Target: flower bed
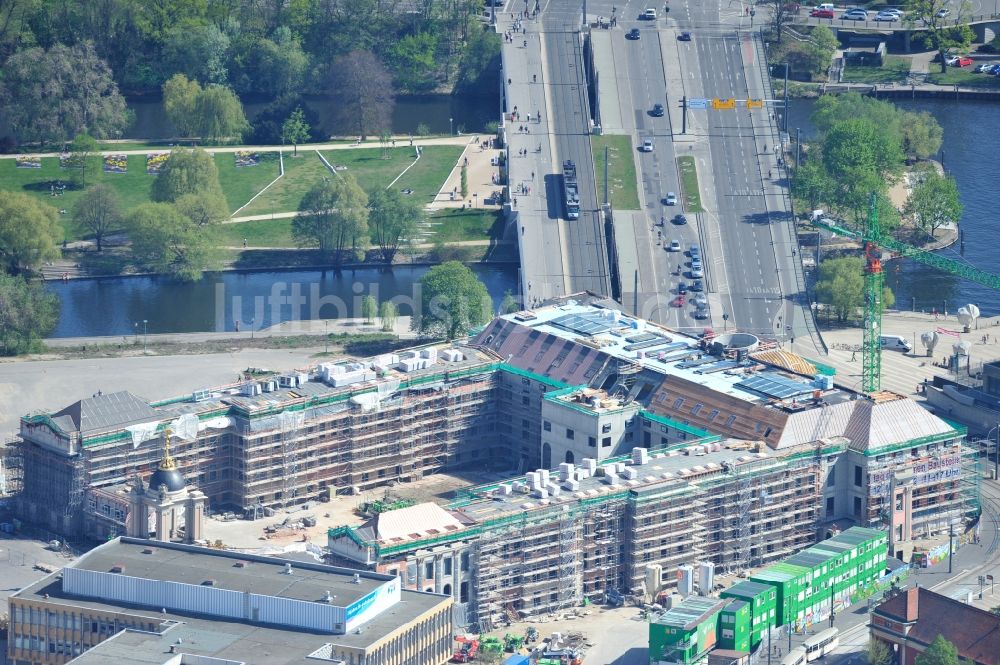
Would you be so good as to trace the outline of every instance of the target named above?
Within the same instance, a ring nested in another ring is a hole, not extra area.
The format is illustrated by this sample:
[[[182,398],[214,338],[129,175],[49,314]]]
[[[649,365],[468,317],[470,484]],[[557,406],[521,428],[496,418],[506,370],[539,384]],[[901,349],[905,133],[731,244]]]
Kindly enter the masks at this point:
[[[15,158],[15,162],[16,168],[22,168],[41,169],[41,161],[40,157],[23,155]]]
[[[147,162],[146,169],[148,174],[158,174],[161,170],[166,162],[169,158],[170,154],[169,152],[161,152],[157,153],[151,153],[147,154]]]
[[[127,155],[123,154],[109,154],[104,157],[103,164],[103,171],[110,173],[119,173],[123,174],[127,172]]]
[[[258,166],[260,158],[258,153],[247,151],[237,151],[234,153],[235,157],[235,166],[239,168],[251,166]]]

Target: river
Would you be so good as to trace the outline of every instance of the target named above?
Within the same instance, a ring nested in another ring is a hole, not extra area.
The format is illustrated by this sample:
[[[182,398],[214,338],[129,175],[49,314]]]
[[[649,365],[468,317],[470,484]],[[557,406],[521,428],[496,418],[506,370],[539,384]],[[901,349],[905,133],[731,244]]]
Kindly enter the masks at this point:
[[[148,333],[223,331],[235,331],[235,320],[240,318],[242,330],[265,328],[280,321],[361,317],[361,297],[371,294],[379,301],[394,299],[401,315],[411,315],[413,303],[420,303],[419,280],[428,267],[397,267],[388,273],[376,268],[345,270],[340,274],[330,271],[227,272],[210,274],[198,282],[181,283],[159,276],[75,280],[47,283],[47,288],[59,296],[61,303],[60,319],[52,337],[130,335],[143,330],[143,320]],[[516,292],[517,270],[515,266],[474,265],[472,269],[487,288],[496,307],[508,289]]]
[[[959,225],[964,234],[965,247],[963,256],[958,246],[944,250],[940,254],[1000,275],[1000,255],[994,254],[997,237],[996,225],[1000,219],[1000,189],[996,172],[997,156],[1000,151],[1000,104],[986,101],[957,101],[918,99],[896,102],[900,107],[908,110],[930,112],[942,126],[944,134],[942,161],[947,172],[956,179],[964,211]],[[1000,315],[1000,292],[925,266],[909,259],[891,263],[887,275],[887,283],[896,295],[896,308],[954,312],[958,307],[970,303],[978,305],[984,317]],[[795,100],[790,103],[788,128],[794,138],[796,128],[801,128],[803,140],[814,136],[815,129],[808,120],[813,106],[812,100]]]

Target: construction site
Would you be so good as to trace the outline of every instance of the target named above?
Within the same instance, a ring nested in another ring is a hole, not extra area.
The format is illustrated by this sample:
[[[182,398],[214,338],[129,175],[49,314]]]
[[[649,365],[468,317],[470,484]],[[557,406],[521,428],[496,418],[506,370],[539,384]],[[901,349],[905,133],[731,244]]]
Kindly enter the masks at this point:
[[[461,489],[450,502],[381,506],[363,525],[332,528],[327,536],[332,559],[399,575],[405,588],[447,594],[455,600],[455,624],[486,629],[594,601],[654,600],[673,591],[680,566],[710,562],[723,581],[785,557],[855,524],[889,532],[889,552],[904,558],[954,527],[971,524],[980,513],[975,452],[964,445],[965,429],[933,415],[908,398],[888,391],[860,394],[837,384],[829,369],[747,334],[693,337],[624,315],[611,304],[585,296],[497,318],[468,340],[369,358],[320,363],[150,404],[131,393],[96,394],[60,410],[23,416],[19,438],[5,463],[23,472],[16,503],[19,518],[67,536],[102,540],[124,532],[131,519],[127,501],[114,502],[132,476],[150,474],[159,458],[165,433],[171,430],[173,457],[187,481],[206,495],[211,511],[249,520],[308,502],[332,501],[448,471],[506,471],[506,481]]]

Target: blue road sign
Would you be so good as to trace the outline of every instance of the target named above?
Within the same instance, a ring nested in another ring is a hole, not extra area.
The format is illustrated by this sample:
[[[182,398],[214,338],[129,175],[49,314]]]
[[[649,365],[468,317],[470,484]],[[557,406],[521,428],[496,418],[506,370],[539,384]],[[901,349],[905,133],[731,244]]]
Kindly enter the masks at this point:
[[[703,98],[692,98],[687,101],[688,108],[693,109],[701,109],[703,110],[708,108],[710,100]]]

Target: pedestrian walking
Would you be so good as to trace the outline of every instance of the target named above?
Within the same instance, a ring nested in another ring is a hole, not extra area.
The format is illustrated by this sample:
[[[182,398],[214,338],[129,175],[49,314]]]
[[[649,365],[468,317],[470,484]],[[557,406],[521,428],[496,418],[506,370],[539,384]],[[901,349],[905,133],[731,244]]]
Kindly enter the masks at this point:
[[[533,83],[536,83],[537,81],[537,74],[533,74]]]
[[[535,172],[533,171],[531,171],[531,179],[534,180],[535,174]]]
[[[851,360],[852,362],[856,361],[856,356],[857,352],[856,351],[852,351],[852,355]]]
[[[526,48],[527,46],[527,40],[525,39],[523,43],[523,47]]]

